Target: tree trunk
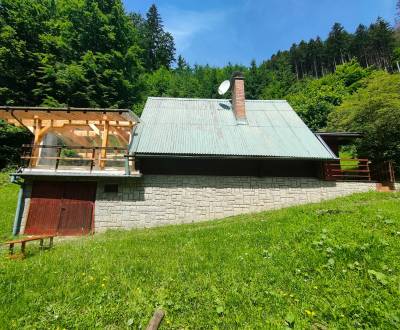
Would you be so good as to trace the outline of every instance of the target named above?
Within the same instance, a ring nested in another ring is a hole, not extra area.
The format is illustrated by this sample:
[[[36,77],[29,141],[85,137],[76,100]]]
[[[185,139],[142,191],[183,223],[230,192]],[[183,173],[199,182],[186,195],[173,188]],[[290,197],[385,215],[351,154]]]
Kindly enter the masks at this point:
[[[297,63],[295,60],[295,67],[297,82],[299,79],[299,75]]]
[[[319,78],[318,73],[316,61],[315,57],[314,60],[314,68],[317,80]]]
[[[368,58],[365,52],[364,53],[364,57],[367,68],[369,68]]]

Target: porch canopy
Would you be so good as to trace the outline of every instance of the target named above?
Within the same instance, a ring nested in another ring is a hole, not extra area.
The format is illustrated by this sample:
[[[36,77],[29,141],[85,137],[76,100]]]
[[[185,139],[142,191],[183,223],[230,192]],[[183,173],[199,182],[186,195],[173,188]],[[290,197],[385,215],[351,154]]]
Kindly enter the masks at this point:
[[[53,133],[69,145],[80,146],[100,146],[104,147],[109,146],[127,146],[130,140],[131,136],[132,127],[139,122],[139,119],[134,113],[127,109],[105,109],[83,108],[61,108],[39,107],[22,107],[0,106],[0,118],[11,124],[28,128],[34,135],[34,144],[37,145],[43,142],[44,137],[49,133]],[[114,136],[113,140],[108,138],[109,135]]]
[[[100,168],[103,169],[107,160],[107,150],[116,149],[126,152],[132,136],[133,127],[139,122],[139,119],[134,113],[127,109],[83,108],[62,108],[40,107],[24,107],[0,106],[0,119],[4,120],[10,124],[25,127],[34,135],[33,143],[29,157],[21,157],[24,159],[30,159],[30,167],[35,167],[46,158],[48,160],[57,160],[61,159],[60,155],[54,155],[54,148],[57,146],[66,146],[70,149],[78,150],[80,159],[68,158],[71,160],[88,159],[87,151],[82,149],[95,149],[101,151],[98,158]],[[48,152],[41,152],[46,149]],[[92,158],[95,158],[94,153]]]
[[[358,132],[316,132],[315,134],[324,140],[324,141],[334,153],[338,156],[339,156],[339,151],[340,147],[344,145],[348,145],[354,143],[357,138],[361,138],[362,134]]]

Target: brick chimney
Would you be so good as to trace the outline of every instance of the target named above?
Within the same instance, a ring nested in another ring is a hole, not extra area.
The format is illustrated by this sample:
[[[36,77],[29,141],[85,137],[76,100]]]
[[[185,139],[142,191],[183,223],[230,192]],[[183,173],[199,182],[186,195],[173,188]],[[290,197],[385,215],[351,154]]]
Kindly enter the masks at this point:
[[[245,96],[244,82],[244,78],[243,73],[237,71],[233,73],[231,79],[232,102],[233,110],[237,120],[244,123],[246,122]]]

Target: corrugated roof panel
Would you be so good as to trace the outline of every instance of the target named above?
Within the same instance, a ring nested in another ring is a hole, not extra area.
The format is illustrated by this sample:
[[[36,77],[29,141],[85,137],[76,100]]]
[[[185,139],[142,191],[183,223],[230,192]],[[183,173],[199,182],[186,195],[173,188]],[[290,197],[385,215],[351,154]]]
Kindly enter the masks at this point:
[[[138,154],[201,155],[241,156],[285,157],[330,159],[335,157],[315,136],[302,121],[286,101],[246,101],[247,124],[240,124],[236,120],[229,100],[191,99],[159,98],[149,98],[147,102],[138,128],[132,143],[131,151]]]

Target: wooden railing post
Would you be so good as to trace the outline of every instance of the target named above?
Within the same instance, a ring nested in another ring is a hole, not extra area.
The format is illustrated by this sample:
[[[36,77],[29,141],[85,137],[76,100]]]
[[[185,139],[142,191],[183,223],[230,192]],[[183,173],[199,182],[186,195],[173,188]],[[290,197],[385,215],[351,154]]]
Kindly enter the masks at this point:
[[[55,170],[57,170],[59,166],[60,159],[61,157],[62,147],[58,147],[57,150],[57,157],[55,166]]]
[[[101,152],[100,169],[103,170],[105,166],[107,155],[107,149],[109,133],[109,123],[107,119],[108,118],[105,118],[104,123],[104,128],[102,136],[102,148]]]
[[[371,181],[371,174],[370,165],[370,161],[368,160],[366,161],[368,173],[368,181]]]
[[[91,164],[90,168],[90,172],[92,172],[93,169],[95,164],[95,156],[96,150],[94,147],[92,150]]]
[[[395,182],[395,176],[394,172],[393,163],[390,161],[388,161],[388,168],[389,172],[390,182],[393,183]]]

